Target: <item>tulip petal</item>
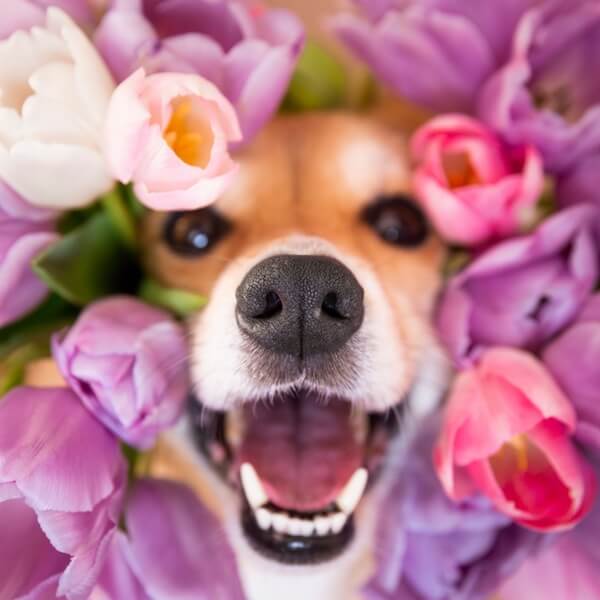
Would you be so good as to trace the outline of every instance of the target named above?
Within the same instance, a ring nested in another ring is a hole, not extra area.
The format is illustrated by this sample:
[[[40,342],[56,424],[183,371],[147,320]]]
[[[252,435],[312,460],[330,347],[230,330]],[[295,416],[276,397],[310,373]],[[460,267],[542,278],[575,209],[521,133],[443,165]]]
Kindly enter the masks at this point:
[[[88,204],[99,195],[105,193],[113,184],[100,149],[101,133],[108,101],[114,87],[110,74],[85,35],[61,9],[51,5],[47,10],[45,27],[36,27],[29,31],[19,31],[6,40],[0,41],[0,92],[3,100],[0,115],[0,177],[34,205],[51,208],[77,208]]]
[[[199,501],[189,489],[169,481],[138,481],[132,493],[126,513],[126,519],[130,542],[129,554],[130,564],[151,597],[190,599],[204,597],[216,600],[242,600],[244,596],[238,579],[234,556],[217,521]],[[159,566],[156,562],[157,553],[163,556]],[[163,548],[170,548],[166,554]]]
[[[227,97],[231,98],[239,116],[242,127],[244,140],[249,140],[254,136],[277,109],[286,90],[297,60],[297,50],[284,46],[270,47],[265,43],[258,40],[249,40],[236,46],[226,57],[225,88]],[[256,106],[261,106],[261,111],[256,110]]]
[[[153,28],[143,15],[134,10],[109,10],[94,33],[94,42],[112,73],[119,82],[125,80],[130,74],[136,70],[138,58],[143,48],[151,48],[158,38]]]
[[[488,42],[476,25],[469,20],[468,15],[459,15],[429,7],[413,2],[398,10],[390,10],[375,24],[371,25],[352,15],[339,15],[332,23],[334,30],[343,43],[369,66],[379,78],[397,92],[415,102],[441,112],[469,110],[481,83],[494,68],[496,62]]]
[[[0,404],[0,482],[14,481],[29,503],[39,510],[90,511],[103,499],[113,492],[115,475],[122,459],[118,445],[108,432],[86,411],[72,392],[63,388],[48,389],[20,387],[13,390],[6,395]]]
[[[559,212],[545,221],[530,235],[503,241],[484,252],[448,283],[440,304],[437,319],[440,335],[459,366],[469,365],[482,351],[491,346],[513,346],[537,350],[544,343],[572,320],[592,292],[598,276],[598,209],[591,205],[573,207]]]
[[[19,228],[17,224],[8,222],[0,223],[0,326],[15,320],[35,307],[44,297],[48,291],[46,286],[33,272],[30,265],[33,258],[58,239],[57,235],[49,231],[38,231],[30,226],[23,223],[22,231],[5,253],[3,253],[3,237],[9,234],[11,239]]]
[[[565,432],[573,431],[575,423],[575,415],[571,404],[541,364],[525,352],[508,348],[495,348],[483,354],[476,368],[462,373],[456,379],[448,400],[445,434],[446,430],[453,440],[451,452],[457,465],[464,466],[474,461],[484,459],[498,451],[503,444],[515,436],[529,431],[544,419],[555,419],[562,424]]]
[[[59,32],[63,39],[74,66],[74,84],[77,90],[79,99],[89,122],[99,136],[103,124],[108,103],[114,89],[114,83],[107,68],[88,38],[73,22],[66,14],[55,8],[50,7],[47,12],[48,26],[49,30]]]
[[[530,557],[513,577],[503,584],[499,592],[499,597],[511,600],[548,600],[552,598],[586,600],[595,600],[600,597],[600,577],[598,573],[597,557],[592,554],[586,553],[574,535],[563,535],[550,547]]]
[[[55,335],[52,344],[52,351],[61,372],[87,408],[115,434],[130,444],[140,448],[148,448],[155,442],[157,434],[175,423],[181,414],[189,387],[186,356],[188,351],[182,327],[173,320],[169,314],[130,297],[117,296],[96,302],[87,308],[68,332]]]
[[[57,575],[66,568],[70,557],[55,550],[39,528],[34,511],[22,499],[0,500],[0,529],[2,533],[2,542],[0,546],[0,598],[40,598],[40,587],[46,584],[54,591],[54,595],[45,598],[56,598]],[[31,591],[36,591],[36,595],[28,596]]]
[[[104,160],[97,150],[75,145],[59,143],[46,143],[36,140],[17,142],[9,151],[0,147],[0,175],[17,191],[34,204],[44,207],[60,207],[71,209],[86,205],[97,196],[108,191],[113,185],[113,181],[106,171]],[[36,173],[36,178],[31,177],[31,173]]]
[[[449,396],[442,432],[434,456],[438,476],[451,498],[459,499],[472,494],[477,490],[485,494],[497,508],[521,524],[544,531],[563,529],[574,525],[590,508],[596,494],[595,478],[589,467],[578,454],[570,439],[575,427],[575,415],[572,405],[544,368],[533,356],[516,349],[496,348],[483,353],[475,367],[462,373],[457,377]]]
[[[151,600],[129,565],[127,553],[128,541],[123,532],[118,531],[112,536],[105,561],[97,585],[92,594],[93,600],[114,600],[120,598],[131,600]]]
[[[533,147],[508,148],[502,140],[480,123],[466,116],[450,114],[434,118],[419,129],[411,140],[411,153],[419,164],[414,179],[415,192],[430,218],[444,239],[467,246],[474,246],[518,232],[537,201],[543,189],[544,176],[540,157]]]

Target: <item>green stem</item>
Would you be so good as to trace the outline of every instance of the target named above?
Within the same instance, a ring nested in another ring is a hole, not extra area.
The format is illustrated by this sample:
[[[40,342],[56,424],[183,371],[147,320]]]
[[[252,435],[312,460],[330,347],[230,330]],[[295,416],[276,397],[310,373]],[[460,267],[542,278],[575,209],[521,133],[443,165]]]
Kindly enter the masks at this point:
[[[137,230],[135,221],[126,205],[121,185],[117,185],[108,193],[101,198],[101,202],[121,236],[126,245],[132,250],[136,250],[137,246]]]

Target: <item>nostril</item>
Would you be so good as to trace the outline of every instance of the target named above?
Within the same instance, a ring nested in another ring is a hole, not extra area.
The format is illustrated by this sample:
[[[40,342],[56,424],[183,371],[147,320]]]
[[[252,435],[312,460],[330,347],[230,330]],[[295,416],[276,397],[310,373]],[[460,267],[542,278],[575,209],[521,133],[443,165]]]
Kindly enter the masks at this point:
[[[263,310],[259,313],[252,315],[253,318],[258,319],[267,319],[271,318],[275,316],[281,312],[283,308],[281,300],[278,294],[274,291],[269,291],[265,296],[265,304]]]
[[[341,320],[345,320],[349,318],[341,312],[338,301],[338,295],[334,292],[330,292],[325,295],[321,308],[322,312],[328,316],[334,319]]]

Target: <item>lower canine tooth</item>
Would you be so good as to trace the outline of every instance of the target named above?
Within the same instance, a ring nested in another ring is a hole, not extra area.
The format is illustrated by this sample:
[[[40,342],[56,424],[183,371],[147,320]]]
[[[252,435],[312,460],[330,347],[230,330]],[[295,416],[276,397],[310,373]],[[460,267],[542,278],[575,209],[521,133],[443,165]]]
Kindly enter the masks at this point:
[[[286,513],[277,513],[273,515],[272,521],[273,527],[277,532],[281,533],[285,533],[288,531],[289,519]]]
[[[258,524],[261,529],[266,531],[271,527],[272,521],[272,515],[268,510],[263,508],[259,508],[255,513],[255,517]]]
[[[242,463],[240,470],[240,475],[244,491],[249,504],[253,509],[257,509],[268,502],[268,497],[258,476],[253,466],[249,463]]]
[[[347,520],[347,516],[343,513],[337,513],[331,517],[332,525],[332,532],[335,534],[339,533],[343,528]]]
[[[368,471],[364,468],[357,469],[339,495],[336,500],[338,506],[346,515],[350,515],[354,511],[360,500],[365,490],[368,477]]]

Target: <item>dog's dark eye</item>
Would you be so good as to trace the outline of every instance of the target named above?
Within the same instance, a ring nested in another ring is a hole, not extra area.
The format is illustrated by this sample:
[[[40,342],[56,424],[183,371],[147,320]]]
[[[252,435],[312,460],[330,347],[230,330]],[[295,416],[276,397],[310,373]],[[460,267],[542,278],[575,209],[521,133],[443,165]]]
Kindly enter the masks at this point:
[[[177,212],[170,215],[165,224],[163,237],[173,251],[181,255],[196,256],[205,253],[216,243],[230,231],[230,223],[211,208],[205,208],[194,211]]]
[[[419,208],[410,197],[403,195],[393,195],[379,198],[365,209],[362,214],[363,219],[378,235],[383,241],[397,246],[408,247],[414,247],[420,245],[426,240],[428,233],[428,226],[425,217]]]

